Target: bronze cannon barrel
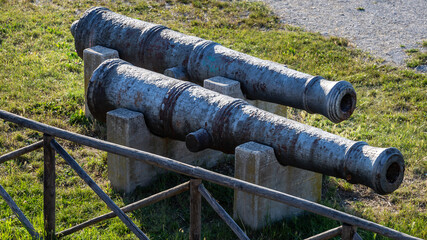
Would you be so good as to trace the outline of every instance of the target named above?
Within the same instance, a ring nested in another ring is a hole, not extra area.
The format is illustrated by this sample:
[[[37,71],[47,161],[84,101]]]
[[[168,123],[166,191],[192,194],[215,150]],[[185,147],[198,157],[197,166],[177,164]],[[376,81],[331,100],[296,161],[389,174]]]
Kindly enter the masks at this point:
[[[151,132],[157,135],[186,141],[187,147],[192,151],[198,151],[207,148],[215,149],[228,153],[233,153],[236,146],[251,141],[267,145],[272,147],[279,162],[283,165],[289,165],[345,179],[352,183],[360,183],[370,187],[380,194],[385,194],[394,191],[402,182],[404,171],[404,162],[402,154],[395,148],[379,148],[370,146],[364,142],[353,141],[282,117],[257,108],[242,100],[230,97],[201,87],[192,83],[172,78],[134,66],[124,60],[114,59],[103,62],[95,71],[89,83],[87,95],[88,107],[95,118],[104,122],[107,112],[116,108],[125,108],[143,113],[147,125]]]
[[[169,69],[180,69],[181,73],[191,81],[202,85],[203,81],[208,78],[218,76],[226,77],[240,82],[243,93],[249,99],[257,99],[280,104],[306,110],[307,112],[322,114],[334,122],[340,122],[350,117],[356,107],[356,92],[350,83],[345,81],[330,81],[318,76],[314,76],[291,69],[282,64],[261,59],[226,48],[217,43],[177,32],[163,26],[134,19],[115,13],[105,8],[96,7],[87,10],[80,19],[72,24],[71,31],[75,39],[75,46],[78,54],[82,58],[84,49],[99,45],[118,50],[120,58],[138,66],[161,73]]]

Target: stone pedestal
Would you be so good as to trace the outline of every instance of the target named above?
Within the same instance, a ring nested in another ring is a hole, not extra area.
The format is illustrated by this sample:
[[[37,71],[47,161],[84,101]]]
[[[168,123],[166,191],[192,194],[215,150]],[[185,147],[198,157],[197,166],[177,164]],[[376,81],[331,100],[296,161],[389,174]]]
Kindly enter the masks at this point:
[[[252,105],[256,107],[264,110],[281,116],[286,117],[287,113],[287,107],[277,104],[263,101],[259,100],[247,100],[241,90],[240,82],[230,79],[223,77],[213,77],[208,79],[204,80],[203,87],[222,94],[237,98],[243,99],[248,102]]]
[[[321,174],[308,171],[288,166],[283,166],[279,164],[271,147],[253,142],[248,142],[237,147],[235,151],[235,178],[241,179],[246,181],[292,195],[312,201],[316,201],[320,200],[321,194]],[[235,219],[240,219],[247,225],[254,229],[262,228],[265,224],[280,220],[287,217],[293,217],[300,214],[304,211],[284,204],[251,194],[239,191],[235,191],[234,196],[234,203],[233,214]]]
[[[113,49],[107,48],[100,46],[96,46],[94,47],[85,49],[83,52],[84,70],[84,83],[85,105],[85,113],[86,117],[91,117],[91,115],[87,105],[86,97],[88,84],[92,75],[94,71],[103,61],[114,58],[118,58],[119,56],[117,51]]]
[[[139,149],[146,143],[144,150],[148,151],[150,147],[150,136],[146,129],[144,117],[142,113],[131,111],[124,109],[117,109],[107,113],[107,140],[111,142]],[[137,185],[144,185],[157,175],[158,169],[148,164],[135,160],[114,154],[108,153],[107,157],[108,177],[113,188],[120,191],[131,192]]]
[[[143,114],[125,109],[117,109],[107,113],[107,140],[111,142],[134,148],[163,156],[189,164],[210,167],[214,165],[225,157],[224,153],[217,151],[208,149],[195,153],[190,152],[186,147],[184,142],[156,136],[152,134],[146,126]],[[153,181],[158,174],[165,172],[161,169],[153,166],[136,160],[108,153],[107,159],[108,171],[108,176],[112,186],[116,190],[128,193],[133,191],[138,186],[147,186]]]
[[[183,67],[172,67],[174,68],[169,68],[165,70],[163,74],[166,76],[181,80],[187,81],[188,80],[187,76],[186,71]]]
[[[208,89],[231,97],[244,99],[244,96],[241,90],[240,83],[240,82],[223,77],[214,77],[204,80],[203,87]]]
[[[280,165],[276,159],[274,151],[271,147],[252,142],[237,146],[235,153],[235,178],[241,179],[250,182],[309,200],[314,201],[319,201],[321,197],[321,189],[322,175],[317,173],[312,172],[292,167]],[[238,191],[235,191],[234,200],[234,208],[233,213],[235,218],[239,218],[246,224],[255,229],[263,227],[266,223],[276,221],[288,217],[296,216],[302,213],[303,211],[286,205],[250,194]],[[222,77],[214,77],[204,81],[204,87],[217,92],[234,97],[244,99],[254,106],[272,113],[286,117],[286,107],[276,104],[258,100],[251,100],[245,99],[240,87],[240,82]]]

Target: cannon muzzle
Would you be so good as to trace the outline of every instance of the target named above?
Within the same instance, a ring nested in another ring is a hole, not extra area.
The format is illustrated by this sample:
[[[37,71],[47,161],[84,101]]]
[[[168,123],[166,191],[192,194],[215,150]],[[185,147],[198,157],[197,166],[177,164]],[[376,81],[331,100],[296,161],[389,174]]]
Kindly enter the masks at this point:
[[[105,8],[95,7],[86,11],[80,19],[72,24],[71,31],[75,39],[75,46],[78,54],[82,58],[84,49],[99,45],[117,50],[121,58],[137,66],[162,73],[171,68],[182,69],[183,73],[188,79],[201,85],[205,79],[218,76],[229,78],[240,82],[243,92],[248,99],[257,99],[272,102],[305,110],[311,113],[320,113],[334,122],[340,122],[350,117],[356,107],[356,94],[351,84],[345,81],[329,81],[319,76],[314,76],[293,70],[282,64],[264,60],[241,53],[222,46],[217,43],[177,32],[163,26],[134,19],[115,13]]]
[[[402,154],[396,148],[379,148],[370,146],[366,143],[353,141],[285,118],[259,109],[242,100],[226,96],[204,88],[192,83],[175,79],[134,66],[129,63],[119,59],[104,61],[95,71],[89,83],[87,94],[88,107],[95,118],[101,121],[105,121],[107,112],[116,108],[125,108],[143,113],[147,125],[151,132],[157,135],[185,141],[188,148],[192,151],[198,151],[208,148],[216,149],[228,153],[233,153],[236,146],[251,141],[267,145],[272,147],[279,162],[283,165],[289,165],[345,179],[352,183],[360,183],[370,187],[378,193],[383,194],[393,192],[402,182],[404,170],[404,162]]]

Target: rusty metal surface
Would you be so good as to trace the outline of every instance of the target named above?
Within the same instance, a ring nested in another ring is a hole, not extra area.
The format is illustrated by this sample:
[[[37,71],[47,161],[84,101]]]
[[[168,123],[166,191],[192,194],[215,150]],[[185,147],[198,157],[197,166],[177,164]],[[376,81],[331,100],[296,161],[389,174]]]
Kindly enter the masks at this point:
[[[162,26],[130,18],[113,12],[105,8],[96,7],[86,11],[80,19],[72,24],[71,31],[75,39],[75,47],[80,57],[84,49],[99,45],[117,50],[121,58],[135,65],[161,73],[168,69],[177,68],[182,70],[181,76],[189,76],[189,80],[202,85],[204,79],[219,76],[226,77],[240,82],[244,93],[248,99],[257,99],[272,102],[305,110],[311,113],[320,113],[334,122],[340,122],[350,117],[356,107],[356,94],[351,84],[345,81],[330,81],[318,76],[313,76],[293,70],[281,64],[256,58],[224,47],[217,43],[177,32]]]
[[[155,134],[185,141],[186,136],[204,128],[204,135],[211,137],[210,148],[220,150],[227,153],[233,153],[236,146],[247,142],[253,141],[270,146],[274,149],[278,161],[283,165],[289,165],[345,179],[352,183],[360,183],[372,188],[377,192],[383,194],[389,193],[397,189],[403,179],[404,167],[403,155],[396,148],[379,148],[370,146],[363,142],[356,142],[279,116],[259,109],[242,100],[226,96],[203,88],[195,84],[178,80],[134,66],[120,59],[115,59],[107,61],[100,65],[94,73],[89,84],[87,97],[89,109],[95,118],[104,122],[107,112],[116,108],[125,108],[143,113],[148,127]]]

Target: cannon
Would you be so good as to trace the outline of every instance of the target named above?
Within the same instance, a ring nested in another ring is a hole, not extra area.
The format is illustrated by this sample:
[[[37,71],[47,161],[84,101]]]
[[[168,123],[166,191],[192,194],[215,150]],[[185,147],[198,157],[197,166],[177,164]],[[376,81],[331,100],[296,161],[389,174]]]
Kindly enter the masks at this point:
[[[329,81],[319,76],[314,76],[293,70],[281,64],[257,58],[232,50],[214,42],[176,32],[164,26],[133,19],[113,12],[106,8],[96,7],[87,10],[80,19],[72,24],[71,31],[75,40],[75,45],[78,55],[82,58],[84,49],[99,45],[117,50],[121,58],[137,66],[157,72],[162,73],[166,71],[177,71],[176,75],[201,85],[206,78],[220,76],[239,81],[243,92],[248,99],[255,99],[267,101],[305,110],[310,113],[320,113],[336,123],[348,119],[354,111],[356,104],[356,92],[350,83],[345,81]]]
[[[201,87],[191,82],[178,80],[164,75],[140,68],[120,59],[112,59],[104,62],[95,70],[89,83],[87,93],[87,104],[94,117],[101,121],[105,121],[107,112],[117,108],[124,108],[143,113],[147,125],[151,132],[156,135],[185,141],[188,149],[195,152],[208,148],[219,150],[228,153],[233,153],[236,146],[251,141],[267,145],[272,147],[280,164],[292,166],[345,179],[352,183],[360,183],[370,187],[380,194],[386,194],[394,191],[402,183],[404,170],[404,162],[402,154],[395,148],[379,148],[370,146],[364,142],[350,140],[259,109],[240,99],[233,98]]]

